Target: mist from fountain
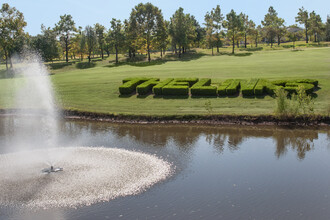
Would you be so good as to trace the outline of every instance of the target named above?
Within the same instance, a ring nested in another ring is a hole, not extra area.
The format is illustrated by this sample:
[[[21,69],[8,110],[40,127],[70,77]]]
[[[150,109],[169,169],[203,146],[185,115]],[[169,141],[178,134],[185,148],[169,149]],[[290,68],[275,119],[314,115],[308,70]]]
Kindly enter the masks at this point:
[[[91,204],[102,201],[108,201],[119,196],[133,195],[145,190],[154,184],[164,179],[171,174],[171,165],[156,156],[114,148],[71,146],[59,146],[59,127],[58,123],[59,117],[54,96],[54,92],[47,69],[39,57],[33,53],[25,53],[23,57],[15,58],[15,74],[19,77],[12,80],[14,89],[13,106],[17,110],[14,117],[10,117],[5,129],[10,129],[12,135],[6,145],[10,147],[8,154],[0,154],[0,206],[15,206],[32,208],[73,207]],[[53,166],[63,166],[63,171],[58,173],[48,172],[40,172],[44,169]]]

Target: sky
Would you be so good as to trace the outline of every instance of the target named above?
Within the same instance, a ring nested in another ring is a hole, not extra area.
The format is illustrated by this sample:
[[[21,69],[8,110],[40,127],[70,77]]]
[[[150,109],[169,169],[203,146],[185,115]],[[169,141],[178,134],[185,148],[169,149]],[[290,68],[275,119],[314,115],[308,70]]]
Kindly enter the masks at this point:
[[[53,28],[60,18],[60,15],[71,14],[75,22],[77,27],[84,27],[88,25],[92,25],[99,23],[108,28],[110,27],[110,20],[114,18],[122,20],[129,18],[130,13],[133,7],[139,3],[143,3],[150,2],[162,10],[165,19],[169,19],[179,7],[184,8],[184,12],[195,16],[201,25],[204,23],[204,15],[209,11],[216,7],[216,5],[220,5],[223,15],[226,15],[232,8],[238,13],[242,12],[248,15],[257,25],[260,24],[268,10],[269,6],[273,6],[278,13],[278,16],[285,19],[287,25],[295,24],[295,18],[299,8],[303,6],[310,12],[314,10],[316,13],[321,15],[323,22],[325,22],[328,14],[330,15],[330,0],[236,0],[151,0],[147,1],[143,0],[55,0],[1,0],[0,4],[4,3],[8,3],[11,7],[15,7],[24,14],[25,19],[27,23],[26,31],[33,35],[39,34],[41,29],[41,24]]]

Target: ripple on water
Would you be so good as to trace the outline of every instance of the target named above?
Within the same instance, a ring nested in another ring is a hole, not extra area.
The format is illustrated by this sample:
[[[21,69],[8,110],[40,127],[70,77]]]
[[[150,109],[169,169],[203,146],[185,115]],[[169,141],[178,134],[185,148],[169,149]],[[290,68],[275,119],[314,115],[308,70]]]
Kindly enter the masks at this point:
[[[119,149],[97,147],[78,147],[74,148],[62,148],[13,153],[0,155],[0,206],[23,206],[29,208],[40,208],[44,209],[56,207],[76,207],[86,205],[90,205],[98,202],[111,200],[120,196],[134,195],[140,193],[159,181],[163,180],[171,174],[171,167],[169,163],[152,155]],[[45,161],[53,161],[54,165],[60,166],[64,168],[63,172],[44,174],[40,171],[48,166]]]

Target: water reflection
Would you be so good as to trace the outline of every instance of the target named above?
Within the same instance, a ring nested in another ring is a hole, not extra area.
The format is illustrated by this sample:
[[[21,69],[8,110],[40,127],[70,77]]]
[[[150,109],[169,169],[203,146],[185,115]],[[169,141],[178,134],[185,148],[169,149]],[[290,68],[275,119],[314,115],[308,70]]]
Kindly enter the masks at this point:
[[[178,151],[187,152],[191,151],[198,141],[202,139],[214,148],[218,153],[222,153],[226,148],[232,152],[239,150],[243,142],[251,138],[258,139],[272,139],[276,148],[274,153],[277,158],[283,157],[289,149],[293,150],[299,159],[303,160],[308,152],[314,149],[314,141],[318,139],[318,131],[309,129],[289,128],[270,126],[208,126],[186,125],[149,125],[127,124],[113,124],[98,122],[74,121],[65,121],[61,123],[60,128],[62,135],[62,143],[66,143],[69,139],[77,142],[87,144],[97,140],[103,145],[107,145],[110,141],[121,139],[127,139],[131,142],[139,143],[148,146],[156,147],[160,149],[170,145],[176,146]],[[4,118],[0,118],[0,136],[3,140],[19,128],[15,127],[19,118],[9,117]],[[330,140],[330,132],[326,129],[327,140]],[[30,133],[38,129],[31,129],[28,135],[32,137],[34,135]],[[104,142],[100,142],[103,138]]]
[[[246,140],[252,138],[271,138],[276,146],[275,152],[276,158],[281,158],[290,149],[296,152],[297,156],[301,160],[305,158],[306,153],[314,149],[314,141],[318,139],[318,131],[309,129],[290,128],[270,126],[212,126],[180,125],[157,125],[117,124],[99,123],[88,123],[80,121],[70,122],[64,123],[64,130],[72,136],[78,135],[84,131],[93,134],[97,134],[101,132],[111,133],[118,138],[128,138],[137,142],[158,147],[168,146],[171,141],[182,151],[186,151],[195,146],[198,140],[202,139],[215,148],[218,153],[222,153],[226,148],[233,152],[239,150],[242,143]],[[329,131],[326,131],[329,140],[330,135]]]

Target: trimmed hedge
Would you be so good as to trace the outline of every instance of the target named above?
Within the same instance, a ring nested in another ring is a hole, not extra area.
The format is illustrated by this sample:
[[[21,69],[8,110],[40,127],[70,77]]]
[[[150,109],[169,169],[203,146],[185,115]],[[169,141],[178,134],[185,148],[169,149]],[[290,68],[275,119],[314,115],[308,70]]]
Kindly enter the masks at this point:
[[[217,90],[217,92],[220,96],[224,96],[228,93],[226,93],[226,88],[231,85],[231,84],[233,80],[234,79],[228,79],[226,80],[222,83],[220,85]]]
[[[167,85],[162,88],[162,94],[165,95],[178,95],[176,96],[185,95],[189,95],[189,86],[173,86]]]
[[[199,79],[197,78],[177,78],[176,77],[175,82],[187,82],[189,83],[189,87],[191,87],[196,83],[197,83]]]
[[[313,93],[318,84],[318,80],[312,79],[301,79],[281,80],[269,81],[265,79],[250,79],[249,81],[237,79],[228,79],[221,83],[218,87],[214,86],[211,86],[211,79],[205,78],[198,80],[198,78],[179,78],[175,79],[171,78],[166,79],[160,82],[158,78],[149,78],[141,77],[137,78],[127,78],[123,80],[123,84],[119,88],[120,95],[125,95],[132,94],[135,90],[140,95],[145,95],[152,91],[156,95],[189,95],[189,88],[191,87],[190,91],[192,96],[213,96],[220,95],[218,96],[234,95],[238,93],[241,88],[242,96],[261,95],[268,94],[272,96],[278,88],[283,88],[290,93],[297,93],[298,86],[303,86],[307,94]]]
[[[241,89],[243,96],[250,96],[254,95],[254,89],[257,84],[259,80],[260,79],[251,79],[245,83],[242,83]]]
[[[157,95],[162,95],[162,88],[167,85],[175,79],[171,78],[167,78],[169,79],[165,79],[165,80],[160,82],[156,85],[152,88],[154,89],[152,89],[154,94]]]
[[[119,87],[119,91],[121,95],[128,95],[134,92],[135,92],[136,88],[139,84],[144,83],[144,82],[150,80],[147,78],[135,78],[125,82],[124,84]]]
[[[196,83],[191,87],[191,94],[194,96],[216,96],[217,94],[217,87],[215,86],[210,86],[211,84],[211,79],[205,78],[207,79],[202,79]]]
[[[189,84],[193,82],[191,79],[190,83],[188,77],[187,79],[179,78],[181,79],[176,79],[168,84],[162,88],[162,94],[165,95],[178,95],[176,96],[185,95],[189,95]],[[198,80],[196,77],[197,80],[196,83]]]
[[[314,84],[304,83],[288,83],[287,82],[286,87],[283,88],[290,93],[297,93],[298,89],[299,85],[300,86],[304,87],[305,92],[308,94],[314,93],[313,92],[315,87]]]
[[[229,95],[234,95],[238,93],[240,86],[240,81],[242,80],[234,79],[236,80],[232,80],[232,82],[226,89],[226,94]]]
[[[136,87],[136,90],[139,95],[145,95],[149,93],[152,89],[153,87],[159,83],[159,78],[155,78],[148,80],[141,84]]]

